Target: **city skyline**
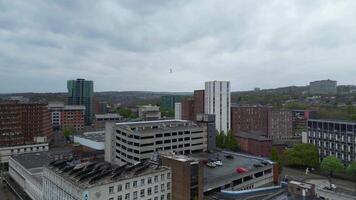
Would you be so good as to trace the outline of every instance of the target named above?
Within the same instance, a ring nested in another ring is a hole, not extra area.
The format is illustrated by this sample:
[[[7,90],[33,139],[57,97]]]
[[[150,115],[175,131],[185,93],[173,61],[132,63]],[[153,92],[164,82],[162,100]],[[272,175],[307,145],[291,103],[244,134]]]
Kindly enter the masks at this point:
[[[352,1],[283,1],[279,0],[266,2],[248,1],[232,1],[224,4],[214,1],[195,2],[185,1],[162,1],[158,0],[145,4],[134,1],[111,1],[87,3],[87,1],[63,1],[51,3],[45,1],[34,4],[29,1],[17,1],[13,0],[1,6],[0,46],[0,93],[19,92],[50,92],[65,91],[64,81],[82,77],[96,82],[95,91],[191,91],[195,89],[202,89],[202,82],[212,80],[230,80],[232,91],[250,90],[255,87],[266,88],[273,88],[291,85],[306,85],[309,81],[329,78],[337,81],[341,84],[355,84],[353,75],[356,71],[353,53],[356,49],[355,42],[356,22],[348,19],[356,18],[356,2]]]

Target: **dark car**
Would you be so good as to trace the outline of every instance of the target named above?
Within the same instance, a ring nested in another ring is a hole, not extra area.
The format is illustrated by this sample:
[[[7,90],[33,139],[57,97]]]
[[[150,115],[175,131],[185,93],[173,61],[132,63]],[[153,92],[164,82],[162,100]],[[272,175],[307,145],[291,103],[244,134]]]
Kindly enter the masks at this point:
[[[229,159],[233,159],[235,158],[231,155],[226,155],[225,158]]]

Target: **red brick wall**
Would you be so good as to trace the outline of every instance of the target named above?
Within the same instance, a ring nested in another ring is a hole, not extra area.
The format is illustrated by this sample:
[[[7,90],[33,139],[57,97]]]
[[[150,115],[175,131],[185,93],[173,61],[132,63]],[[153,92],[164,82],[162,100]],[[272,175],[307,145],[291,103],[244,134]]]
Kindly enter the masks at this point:
[[[82,110],[67,110],[61,112],[61,125],[62,129],[66,126],[71,126],[77,130],[82,130],[82,126],[83,127],[85,122],[84,119],[84,114]]]
[[[194,100],[192,99],[186,99],[181,102],[182,106],[182,119],[184,120],[188,120],[195,121],[194,112]]]
[[[195,120],[197,115],[200,114],[204,113],[204,97],[205,99],[204,95],[205,91],[203,90],[195,90],[194,93],[194,120]]]
[[[262,107],[231,107],[231,128],[234,134],[235,133],[239,131],[247,132],[252,131],[260,131],[266,133],[267,133],[268,129],[268,112],[269,108],[268,107],[264,107],[260,106]]]
[[[237,142],[241,151],[254,155],[259,156],[269,157],[271,152],[272,145],[272,141],[270,140],[260,141],[252,139],[244,138],[236,136]]]

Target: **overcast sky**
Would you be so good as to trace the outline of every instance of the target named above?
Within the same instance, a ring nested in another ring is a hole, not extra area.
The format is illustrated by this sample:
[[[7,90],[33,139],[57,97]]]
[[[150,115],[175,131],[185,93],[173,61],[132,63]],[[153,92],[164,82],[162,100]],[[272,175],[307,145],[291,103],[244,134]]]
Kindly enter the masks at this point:
[[[0,0],[0,93],[17,92],[49,92],[66,91],[66,79],[82,78],[94,80],[95,91],[121,91],[134,90],[157,91],[190,91],[203,88],[205,80],[231,80],[232,90],[249,90],[255,87],[270,88],[292,85],[306,85],[309,81],[328,78],[338,80],[340,84],[356,84],[356,0],[267,0],[176,0],[123,0],[119,1],[77,0],[44,1],[36,0]]]

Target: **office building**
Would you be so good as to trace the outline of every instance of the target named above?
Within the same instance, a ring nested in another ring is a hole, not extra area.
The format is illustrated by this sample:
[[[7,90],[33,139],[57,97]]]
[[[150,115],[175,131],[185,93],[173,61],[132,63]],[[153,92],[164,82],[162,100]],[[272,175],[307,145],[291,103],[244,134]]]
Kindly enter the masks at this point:
[[[109,104],[105,101],[100,101],[96,99],[94,99],[94,113],[97,114],[104,114],[109,112],[110,108]]]
[[[180,103],[175,103],[175,119],[177,120],[181,120],[182,118],[182,104]]]
[[[244,132],[238,131],[235,135],[238,145],[239,149],[244,152],[250,154],[257,156],[268,157],[270,156],[272,147],[272,139],[265,137],[265,133],[257,131]]]
[[[190,121],[176,120],[161,120],[159,121],[127,122],[128,123],[107,123],[105,133],[105,160],[120,165],[128,163],[132,164],[149,159],[157,153],[168,152],[175,152],[178,154],[188,154],[205,151],[207,150],[207,139],[206,137],[207,133],[202,128]]]
[[[310,82],[309,87],[309,93],[312,95],[336,95],[337,93],[337,81],[334,81],[329,79],[327,80],[322,80],[318,81]]]
[[[356,123],[343,121],[320,119],[308,119],[308,125],[307,142],[314,145],[318,147],[319,153],[320,158],[322,159],[328,156],[334,156],[340,159],[346,165],[352,161],[356,160]]]
[[[245,132],[255,131],[259,131],[267,134],[268,130],[268,112],[270,108],[266,106],[232,106],[231,109],[231,129],[233,133],[236,133],[240,131]]]
[[[117,200],[139,199],[146,200],[156,200],[160,199],[165,200],[171,200],[171,170],[168,168],[149,161],[131,166],[119,166],[104,162],[86,162],[78,164],[73,164],[65,160],[62,160],[51,163],[43,169],[43,200],[51,200],[58,199],[74,200],[81,199],[90,200],[94,199]]]
[[[165,96],[162,96],[160,100],[160,107],[163,111],[174,112],[175,107],[175,103],[178,103],[182,101],[183,96],[175,95],[169,95]]]
[[[293,128],[293,122],[292,111],[286,110],[269,110],[268,113],[268,137],[273,139],[274,140],[287,140],[294,137]]]
[[[140,119],[148,121],[149,120],[157,120],[161,118],[160,106],[145,105],[143,106],[139,106],[138,111],[138,115]]]
[[[93,85],[93,81],[91,81],[83,79],[78,79],[76,80],[68,80],[67,82],[68,94],[68,104],[71,105],[84,105],[85,107],[85,121],[86,125],[90,125],[92,121],[93,113],[93,96],[94,92]]]
[[[186,98],[181,101],[181,119],[186,120],[192,121],[196,121],[197,115],[202,114],[204,114],[204,98],[205,98],[204,94],[205,94],[204,90],[196,90],[194,91],[194,95],[195,96]]]
[[[230,120],[231,115],[230,114],[231,101],[230,88],[230,82],[228,81],[210,81],[205,83],[205,91],[204,93],[205,97],[204,104],[205,110],[204,108],[205,114],[214,114],[216,118],[215,123],[216,123],[216,127],[219,132],[223,132],[222,131],[226,134],[230,129],[231,125]]]
[[[196,200],[203,200],[204,178],[203,167],[204,165],[202,161],[189,157],[182,155],[167,154],[165,155],[161,155],[162,165],[165,166],[170,167],[172,172],[172,199],[177,200],[187,200],[191,199]]]
[[[51,120],[53,129],[57,130],[59,129],[63,129],[66,127],[72,127],[74,130],[79,132],[83,130],[85,123],[85,106],[79,105],[66,105],[65,106],[63,102],[52,102],[48,104],[48,109],[51,113]]]
[[[31,144],[36,142],[34,138],[41,137],[45,137],[49,139],[53,136],[52,135],[51,116],[45,104],[27,103],[8,102],[6,103],[0,103],[0,146],[11,146],[16,145]]]
[[[119,122],[123,120],[123,117],[121,115],[114,113],[108,113],[104,114],[95,114],[95,118],[94,123],[95,121],[95,127],[98,128],[104,128],[106,122]]]

